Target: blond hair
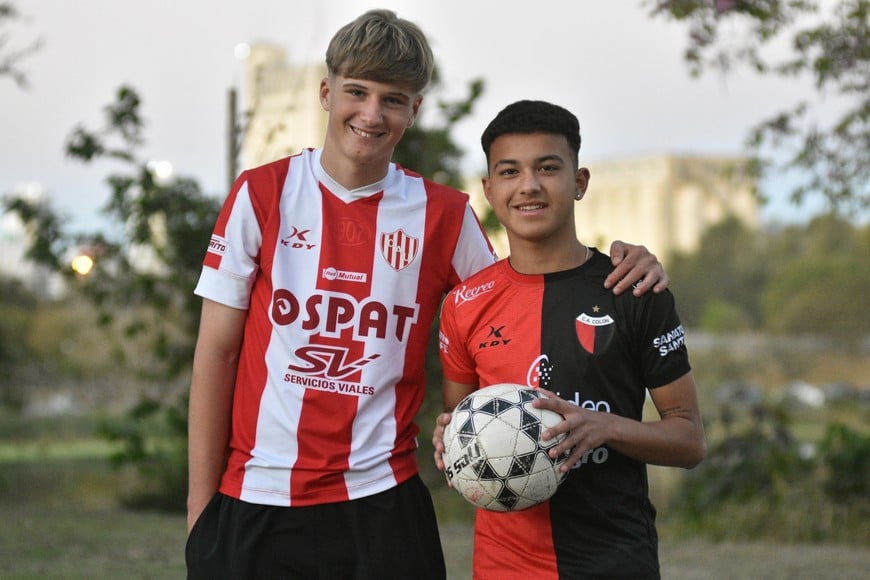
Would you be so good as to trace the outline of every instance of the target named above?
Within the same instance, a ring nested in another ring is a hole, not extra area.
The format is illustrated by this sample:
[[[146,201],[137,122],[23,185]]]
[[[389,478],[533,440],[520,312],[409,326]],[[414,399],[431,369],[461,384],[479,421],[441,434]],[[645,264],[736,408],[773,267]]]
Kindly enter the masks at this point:
[[[434,67],[434,58],[427,39],[419,27],[410,21],[398,17],[395,12],[383,9],[369,11],[342,27],[332,38],[326,52],[326,62],[329,74],[379,82],[410,85],[416,92],[422,91],[429,83]]]

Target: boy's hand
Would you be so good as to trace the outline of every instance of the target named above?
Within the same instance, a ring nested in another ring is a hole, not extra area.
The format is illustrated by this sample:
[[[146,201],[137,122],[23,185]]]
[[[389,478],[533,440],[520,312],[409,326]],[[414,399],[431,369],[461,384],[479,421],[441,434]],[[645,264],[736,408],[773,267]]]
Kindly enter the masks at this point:
[[[452,417],[452,413],[444,412],[439,415],[436,419],[436,425],[433,431],[433,436],[432,441],[434,449],[434,459],[436,467],[439,471],[445,472],[445,466],[443,460],[443,454],[444,450],[443,437],[444,431],[446,427],[450,422]]]
[[[669,278],[662,265],[654,254],[650,253],[644,245],[633,245],[617,240],[612,243],[610,250],[611,261],[615,268],[605,281],[604,288],[612,288],[615,295],[620,294],[636,283],[633,294],[639,297],[651,289],[655,294],[663,291],[669,286]]]

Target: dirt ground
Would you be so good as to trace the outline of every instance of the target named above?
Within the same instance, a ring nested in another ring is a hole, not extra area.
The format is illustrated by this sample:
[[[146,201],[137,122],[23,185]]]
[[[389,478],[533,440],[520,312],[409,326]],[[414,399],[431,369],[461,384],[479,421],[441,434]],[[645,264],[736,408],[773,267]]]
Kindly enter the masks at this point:
[[[84,505],[45,505],[41,507],[18,503],[10,503],[0,501],[0,578],[6,580],[142,579],[155,580],[184,578],[183,548],[186,535],[184,516],[134,512]],[[864,579],[870,577],[870,548],[834,545],[781,545],[762,543],[714,543],[703,539],[685,542],[663,542],[660,548],[663,580],[770,579]],[[471,580],[471,527],[463,524],[442,524],[442,537],[450,580]]]
[[[0,580],[146,579],[153,580],[184,578],[185,573],[183,551],[186,538],[185,516],[178,514],[129,511],[118,507],[113,492],[117,475],[102,461],[0,462]],[[676,542],[663,539],[660,545],[661,574],[665,580],[772,579],[870,579],[870,546],[847,546],[835,544],[810,545],[716,542],[700,539]],[[440,524],[449,580],[471,580],[472,525],[443,517]]]
[[[662,541],[660,545],[660,560],[663,580],[789,580],[797,579],[840,580],[864,580],[870,578],[870,549],[851,546],[827,545],[782,545],[763,543],[714,543],[707,540],[693,540],[676,542]],[[448,566],[448,580],[470,580],[471,551],[470,532],[464,525],[442,525],[442,539]]]

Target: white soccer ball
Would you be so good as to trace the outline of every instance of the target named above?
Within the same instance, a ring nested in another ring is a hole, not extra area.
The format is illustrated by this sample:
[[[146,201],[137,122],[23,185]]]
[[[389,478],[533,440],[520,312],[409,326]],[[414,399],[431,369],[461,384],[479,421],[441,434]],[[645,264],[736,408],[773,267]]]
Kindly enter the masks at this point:
[[[514,384],[496,384],[478,390],[463,399],[455,409],[450,423],[446,426],[443,439],[445,472],[454,489],[476,506],[493,511],[516,511],[528,508],[549,499],[566,476],[559,468],[568,458],[567,452],[554,459],[548,456],[548,450],[564,439],[564,435],[544,442],[540,436],[544,430],[562,421],[563,417],[557,413],[533,407],[531,402],[545,395],[532,388]]]

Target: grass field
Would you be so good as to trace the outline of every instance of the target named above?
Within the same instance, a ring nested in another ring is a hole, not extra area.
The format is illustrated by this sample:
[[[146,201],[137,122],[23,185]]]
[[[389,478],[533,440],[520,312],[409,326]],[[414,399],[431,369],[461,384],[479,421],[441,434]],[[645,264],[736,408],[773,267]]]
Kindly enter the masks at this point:
[[[118,491],[123,481],[105,459],[115,447],[94,436],[94,416],[56,416],[35,420],[0,411],[0,580],[16,579],[179,579],[185,576],[183,554],[186,531],[184,515],[126,510],[119,506]],[[870,545],[858,541],[856,545],[832,544],[791,544],[751,541],[715,542],[701,538],[677,539],[662,517],[660,553],[664,580],[772,579],[870,579]],[[470,507],[429,473],[428,481],[436,502],[450,579],[470,579],[471,543]],[[820,383],[869,376],[870,358],[851,360],[836,358],[836,370],[807,377]],[[678,476],[676,470],[651,469],[651,496],[659,507],[667,505]],[[819,413],[813,411],[813,421],[800,420],[794,426],[803,438],[818,439]],[[701,388],[704,407],[711,410],[717,403],[711,388]],[[845,421],[863,429],[868,425],[866,410]],[[716,372],[706,371],[699,376],[715,376]]]
[[[81,452],[73,459],[59,459],[56,452],[44,457],[32,456],[28,460],[16,459],[0,461],[0,579],[178,579],[184,577],[183,549],[185,538],[185,520],[183,515],[124,510],[118,506],[115,493],[118,477],[105,460],[98,457],[83,457]],[[784,545],[757,543],[715,543],[703,540],[671,541],[664,530],[660,549],[663,579],[783,579],[802,578],[837,579],[865,579],[870,568],[870,549],[838,545]],[[453,520],[442,523],[442,535],[450,579],[470,579],[471,533],[470,524]],[[436,503],[446,490],[435,489]],[[82,442],[73,449],[82,449]]]

